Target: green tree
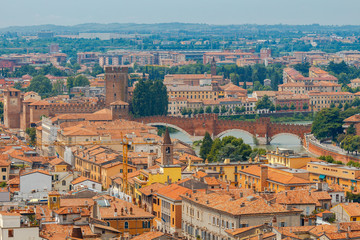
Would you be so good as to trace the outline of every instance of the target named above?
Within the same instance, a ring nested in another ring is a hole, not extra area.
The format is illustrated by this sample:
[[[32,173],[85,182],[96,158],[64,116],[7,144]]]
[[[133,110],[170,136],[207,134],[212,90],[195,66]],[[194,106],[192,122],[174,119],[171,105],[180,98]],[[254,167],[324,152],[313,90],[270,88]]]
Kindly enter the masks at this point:
[[[31,81],[29,87],[28,86],[27,91],[32,91],[36,92],[43,97],[49,96],[52,90],[52,85],[50,80],[46,77],[42,75],[41,75],[34,77]]]
[[[357,97],[356,96],[352,103],[352,106],[356,107],[360,106],[360,99]]]
[[[296,108],[293,102],[292,104],[291,102],[290,109],[294,111],[295,109],[296,111]]]
[[[69,93],[70,93],[71,88],[75,87],[74,86],[74,82],[75,78],[73,77],[69,77],[68,76],[66,85]]]
[[[246,161],[249,157],[252,152],[250,145],[244,143],[242,139],[231,136],[227,136],[220,139],[215,139],[211,148],[210,152],[207,157],[210,162],[218,162],[228,158],[231,161]]]
[[[218,114],[220,111],[218,106],[215,106],[213,110],[213,113]]]
[[[134,90],[132,102],[131,107],[133,115],[137,117],[146,116],[162,115],[166,115],[168,111],[168,99],[166,87],[163,82],[158,80],[154,81],[147,80],[147,81],[140,79],[136,86]]]
[[[228,111],[226,107],[224,106],[222,106],[221,109],[221,114],[224,114]]]
[[[316,114],[314,121],[312,125],[312,132],[316,138],[320,139],[331,138],[335,140],[338,134],[342,133],[343,131],[342,124],[343,126],[342,120],[343,120],[340,116],[340,110],[337,108],[325,108]]]
[[[202,144],[200,148],[200,157],[204,159],[205,160],[210,152],[212,147],[213,141],[209,133],[207,132],[206,132],[204,137],[202,141]]]
[[[286,111],[289,109],[289,108],[287,104],[283,104],[285,105],[281,108]]]
[[[267,95],[264,95],[258,102],[257,100],[256,106],[256,110],[263,109],[270,109],[270,108],[273,104],[270,99]]]
[[[212,109],[211,106],[207,106],[205,110],[205,112],[209,114],[210,113],[212,113]]]
[[[350,108],[350,105],[347,101],[344,105],[344,111],[345,111]]]
[[[59,95],[63,94],[64,85],[64,81],[60,79],[58,79],[53,85],[52,91],[53,95]]]
[[[14,88],[20,90],[22,90],[22,86],[21,82],[17,82],[14,84]]]
[[[94,77],[96,77],[96,75],[104,73],[104,69],[98,64],[95,64],[93,68],[92,69],[91,75]]]
[[[73,84],[74,87],[78,87],[78,86],[80,87],[89,86],[90,84],[89,80],[83,75],[77,75],[79,76],[75,77]]]
[[[342,109],[343,108],[343,104],[340,102],[338,106],[339,109]]]
[[[305,110],[309,109],[309,107],[308,103],[304,103],[302,108]]]
[[[335,108],[336,107],[334,103],[333,102],[330,104],[330,108]]]
[[[234,110],[235,114],[238,114],[242,111],[241,110],[237,105]]]
[[[186,108],[182,108],[181,110],[181,114],[184,116],[187,115],[187,109]]]
[[[190,109],[187,111],[187,114],[190,118],[193,113],[192,109]]]
[[[33,128],[28,128],[26,129],[26,133],[29,137],[30,141],[30,143],[29,141],[30,145],[35,146],[36,142],[36,128],[32,127]]]
[[[3,102],[0,102],[0,118],[2,122],[3,120],[4,107]]]
[[[203,114],[204,112],[204,108],[202,106],[199,110],[199,114]]]
[[[352,124],[346,129],[346,133],[350,135],[355,135],[356,134],[356,130],[354,126],[354,124]]]
[[[200,112],[199,111],[198,109],[194,109],[194,115],[196,115]]]
[[[243,105],[240,110],[241,114],[242,113],[246,112],[246,109]]]

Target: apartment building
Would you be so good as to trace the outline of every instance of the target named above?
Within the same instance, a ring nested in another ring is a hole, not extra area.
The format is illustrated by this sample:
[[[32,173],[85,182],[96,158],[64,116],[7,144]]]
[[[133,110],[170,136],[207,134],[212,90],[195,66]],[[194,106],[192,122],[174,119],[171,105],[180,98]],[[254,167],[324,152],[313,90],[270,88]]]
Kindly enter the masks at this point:
[[[360,188],[360,169],[356,168],[357,167],[352,167],[336,164],[324,162],[309,162],[306,169],[309,173],[309,180],[312,182],[325,182],[329,184],[337,184],[345,190],[348,191],[358,191]]]
[[[341,103],[343,106],[346,102],[347,103],[351,104],[354,98],[354,94],[353,94],[349,92],[327,92],[309,91],[308,95],[310,99],[310,107],[312,111],[319,111],[323,109],[324,108],[329,108],[331,104],[339,105],[337,104]]]
[[[308,180],[308,171],[301,169],[293,169],[287,168],[282,165],[276,165],[269,164],[265,165],[257,166],[253,166],[239,171],[238,176],[238,180],[240,188],[253,189],[259,192],[268,191],[279,192],[287,190],[292,190],[307,187],[314,184]]]
[[[182,212],[182,222],[183,236],[191,240],[196,240],[198,235],[202,239],[227,239],[228,235],[226,230],[247,227],[273,223],[275,218],[278,226],[299,226],[301,210],[289,209],[280,205],[270,203],[260,196],[253,194],[246,195],[239,189],[232,191],[195,191],[192,193],[188,193],[182,196],[183,201]]]
[[[314,158],[304,154],[299,154],[294,152],[294,150],[287,149],[281,148],[276,148],[276,150],[274,151],[268,151],[266,155],[266,158],[269,164],[277,164],[282,165],[289,168],[293,168],[297,169],[302,168],[307,165],[307,163],[314,160]]]

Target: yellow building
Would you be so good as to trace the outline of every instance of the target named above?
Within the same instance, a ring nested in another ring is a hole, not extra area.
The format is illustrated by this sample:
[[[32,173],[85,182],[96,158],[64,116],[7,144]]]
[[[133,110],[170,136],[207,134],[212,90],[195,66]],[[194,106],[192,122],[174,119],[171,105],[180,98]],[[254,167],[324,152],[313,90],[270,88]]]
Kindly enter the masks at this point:
[[[309,180],[312,182],[326,182],[329,184],[337,184],[345,190],[348,191],[358,191],[360,184],[360,169],[356,168],[357,167],[352,167],[336,164],[324,162],[309,162],[307,165],[307,170],[310,174],[309,175]]]
[[[74,157],[75,169],[81,173],[81,175],[95,181],[102,183],[102,187],[107,189],[111,185],[111,179],[109,178],[123,172],[122,156],[115,151],[107,147],[99,146],[93,146],[88,148],[79,149],[74,153]],[[136,167],[128,165],[128,173],[136,171]]]
[[[296,168],[296,169],[304,167],[309,162],[315,159],[311,157],[306,155],[302,155],[296,154],[293,150],[278,148],[277,147],[276,151],[271,151],[267,152],[266,156],[268,163],[275,164],[279,164],[285,166],[289,168]]]
[[[178,97],[188,99],[209,100],[217,100],[219,95],[219,91],[217,87],[209,86],[200,86],[180,85],[174,86],[168,85],[167,88],[169,99]]]
[[[139,176],[133,178],[134,182],[135,190],[135,198],[138,203],[141,197],[141,192],[138,191],[141,187],[150,185],[154,183],[170,183],[170,182],[174,183],[181,180],[181,174],[182,172],[181,165],[174,164],[173,151],[173,147],[168,130],[166,128],[163,141],[161,145],[161,152],[160,165],[156,165],[152,166],[147,169],[140,170]]]
[[[220,180],[229,182],[234,186],[238,186],[239,184],[239,180],[238,175],[239,171],[243,170],[251,166],[258,165],[261,163],[259,162],[230,162],[230,160],[225,158],[224,162],[202,163],[192,163],[191,161],[186,170],[189,171],[194,171],[198,169],[211,170],[219,173],[219,176]]]
[[[48,208],[51,210],[56,210],[60,208],[60,195],[57,191],[53,191],[48,193]]]
[[[53,172],[66,172],[70,170],[71,168],[70,164],[66,163],[64,160],[57,158],[54,159],[49,162],[49,164],[51,167]]]
[[[283,166],[266,164],[266,165],[257,166],[259,165],[249,167],[243,170],[240,170],[238,174],[239,184],[240,188],[253,189],[259,192],[268,191],[280,192],[286,190],[292,190],[306,187],[313,184],[308,179],[308,174],[306,170],[298,169],[290,169]]]
[[[341,203],[331,208],[331,213],[332,211],[335,215],[336,216],[336,220],[340,222],[347,222],[360,221],[360,204],[358,203]]]
[[[315,111],[319,111],[324,108],[329,108],[332,103],[336,105],[340,103],[344,105],[346,103],[352,103],[354,96],[355,95],[349,92],[327,92],[311,91],[307,94],[310,98],[310,104],[311,110]]]

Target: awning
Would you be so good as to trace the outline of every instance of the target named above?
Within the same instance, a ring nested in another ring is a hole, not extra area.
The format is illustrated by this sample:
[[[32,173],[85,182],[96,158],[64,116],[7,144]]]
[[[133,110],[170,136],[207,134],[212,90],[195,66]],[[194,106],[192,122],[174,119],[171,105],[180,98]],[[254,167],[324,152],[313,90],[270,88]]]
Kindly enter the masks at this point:
[[[320,175],[319,178],[320,179],[322,180],[325,179],[326,176],[324,175]]]

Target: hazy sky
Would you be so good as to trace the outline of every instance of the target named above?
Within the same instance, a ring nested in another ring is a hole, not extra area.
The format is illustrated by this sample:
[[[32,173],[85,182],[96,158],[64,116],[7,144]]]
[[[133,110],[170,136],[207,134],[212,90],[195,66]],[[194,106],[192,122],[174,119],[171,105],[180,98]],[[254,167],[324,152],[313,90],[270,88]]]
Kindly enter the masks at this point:
[[[91,22],[104,23],[127,23],[131,22],[138,23],[178,22],[220,24],[244,24],[248,23],[267,24],[309,24],[316,23],[330,25],[342,25],[347,24],[360,25],[360,0],[354,0],[179,0],[106,0],[0,0],[0,27],[26,25],[52,24],[63,25],[72,25]]]

